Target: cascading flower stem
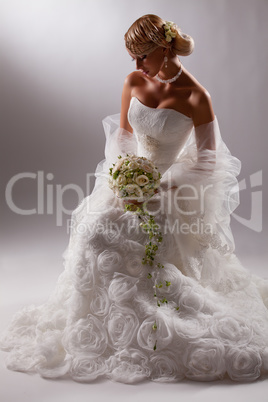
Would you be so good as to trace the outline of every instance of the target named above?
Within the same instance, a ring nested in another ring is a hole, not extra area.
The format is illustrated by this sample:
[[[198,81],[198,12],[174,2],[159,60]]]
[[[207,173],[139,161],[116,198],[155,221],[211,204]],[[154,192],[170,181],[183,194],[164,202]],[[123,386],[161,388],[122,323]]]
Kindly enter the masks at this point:
[[[130,211],[138,215],[138,218],[143,221],[140,223],[140,227],[148,234],[149,242],[145,246],[145,256],[142,260],[142,264],[151,266],[152,268],[151,272],[148,273],[147,278],[154,281],[153,290],[153,297],[155,298],[157,306],[159,307],[163,304],[167,304],[168,300],[164,297],[159,297],[157,290],[163,288],[163,286],[169,287],[172,283],[170,281],[164,280],[164,284],[161,282],[157,282],[157,272],[154,268],[163,269],[164,265],[160,263],[155,263],[155,258],[158,250],[158,246],[163,240],[162,234],[159,229],[159,225],[157,225],[154,219],[154,216],[149,214],[148,212],[144,210],[143,205],[138,207],[134,204],[125,204],[125,211]],[[157,331],[157,325],[155,321],[152,327],[153,331]],[[156,350],[157,346],[157,339],[154,345],[153,350]],[[178,306],[176,309],[178,310]]]
[[[164,283],[157,281],[158,273],[157,269],[163,269],[164,265],[155,262],[157,253],[159,246],[163,239],[159,226],[155,221],[154,216],[148,213],[144,208],[144,202],[154,195],[156,190],[160,184],[161,175],[157,168],[151,161],[146,158],[127,154],[126,157],[118,156],[118,160],[110,169],[110,175],[109,186],[119,198],[138,201],[140,206],[132,202],[125,204],[125,211],[130,211],[136,214],[141,221],[140,226],[144,232],[148,234],[148,243],[145,244],[145,255],[142,259],[142,264],[152,267],[146,278],[153,281],[153,296],[158,307],[169,302],[165,297],[160,297],[159,293],[159,289],[170,286],[171,282],[164,279]],[[157,330],[156,320],[152,327],[153,332]],[[157,339],[153,348],[156,351]]]
[[[153,290],[154,289],[153,295],[156,301],[157,306],[160,307],[164,303],[168,303],[167,298],[160,298],[157,293],[157,289],[163,288],[163,286],[167,287],[171,285],[171,282],[166,280],[165,279],[164,284],[161,282],[157,282],[157,273],[154,268],[164,269],[164,265],[159,263],[155,263],[155,258],[157,254],[158,248],[163,239],[161,231],[159,229],[159,225],[155,221],[154,216],[149,214],[148,212],[144,210],[143,205],[138,207],[134,204],[125,204],[125,211],[131,211],[138,215],[138,218],[143,221],[140,223],[140,227],[147,233],[149,242],[145,246],[145,255],[142,259],[142,264],[151,266],[152,268],[151,272],[149,272],[147,278],[154,280]]]

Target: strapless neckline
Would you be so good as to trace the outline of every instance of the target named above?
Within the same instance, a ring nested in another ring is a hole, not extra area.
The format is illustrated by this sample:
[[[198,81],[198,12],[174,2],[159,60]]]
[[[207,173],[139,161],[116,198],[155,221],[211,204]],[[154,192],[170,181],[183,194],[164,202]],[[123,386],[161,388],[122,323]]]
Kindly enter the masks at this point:
[[[139,104],[148,109],[158,111],[162,111],[167,110],[165,111],[175,112],[175,113],[180,115],[189,120],[193,120],[191,118],[180,112],[174,109],[168,108],[156,108],[150,107],[142,103],[137,97],[133,96],[131,98],[131,103],[134,100],[136,100]]]

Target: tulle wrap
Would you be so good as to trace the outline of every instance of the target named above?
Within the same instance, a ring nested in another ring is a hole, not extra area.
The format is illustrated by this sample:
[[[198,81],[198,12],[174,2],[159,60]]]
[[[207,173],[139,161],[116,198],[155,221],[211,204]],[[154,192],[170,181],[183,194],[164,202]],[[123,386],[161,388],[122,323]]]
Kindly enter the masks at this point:
[[[159,159],[153,160],[162,175],[160,190],[143,206],[154,216],[164,237],[155,260],[165,267],[153,273],[157,283],[170,281],[171,285],[159,288],[160,295],[168,299],[168,304],[157,306],[154,299],[152,284],[148,278],[151,268],[142,264],[147,236],[139,230],[139,218],[130,211],[124,212],[124,201],[116,197],[108,185],[109,170],[119,155],[140,154],[139,137],[119,127],[119,114],[104,119],[103,123],[106,137],[105,158],[97,165],[94,189],[73,212],[70,242],[64,253],[64,269],[49,300],[40,306],[27,306],[15,315],[6,331],[1,334],[0,348],[9,352],[6,362],[8,369],[37,372],[43,377],[54,378],[68,374],[76,381],[87,382],[103,377],[126,383],[132,383],[147,379],[163,382],[178,381],[184,378],[200,381],[218,380],[228,375],[233,381],[252,381],[268,373],[268,281],[254,276],[244,269],[234,253],[234,242],[230,227],[230,215],[239,204],[239,191],[237,179],[240,169],[240,161],[232,156],[222,140],[217,120],[192,129],[177,153],[171,144],[161,150]],[[152,140],[152,150],[157,149],[157,143]],[[209,142],[211,150],[206,148]]]

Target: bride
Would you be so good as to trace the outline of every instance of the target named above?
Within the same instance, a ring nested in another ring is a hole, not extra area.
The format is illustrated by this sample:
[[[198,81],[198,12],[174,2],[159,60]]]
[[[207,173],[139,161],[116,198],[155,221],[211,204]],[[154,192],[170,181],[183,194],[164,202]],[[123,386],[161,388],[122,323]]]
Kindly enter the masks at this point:
[[[239,203],[239,191],[237,179],[240,169],[240,161],[231,154],[222,139],[209,94],[181,64],[178,55],[187,56],[193,51],[194,41],[173,23],[152,15],[145,15],[133,23],[125,35],[126,49],[135,62],[137,70],[127,76],[123,88],[121,114],[106,117],[103,122],[106,138],[105,159],[97,165],[95,187],[73,212],[70,240],[64,254],[64,269],[49,300],[41,306],[27,306],[15,314],[6,330],[1,334],[0,347],[7,352],[6,364],[8,369],[27,372],[38,372],[42,377],[55,378],[68,374],[75,381],[88,382],[100,377],[131,384],[146,379],[165,382],[187,379],[206,381],[229,378],[235,381],[253,381],[268,374],[268,280],[253,275],[243,267],[234,253],[234,242],[230,226],[230,215]],[[117,197],[109,186],[109,172],[117,162],[128,165],[132,154],[146,162],[143,169],[150,175],[150,163],[154,164],[161,176],[161,185],[146,202]]]

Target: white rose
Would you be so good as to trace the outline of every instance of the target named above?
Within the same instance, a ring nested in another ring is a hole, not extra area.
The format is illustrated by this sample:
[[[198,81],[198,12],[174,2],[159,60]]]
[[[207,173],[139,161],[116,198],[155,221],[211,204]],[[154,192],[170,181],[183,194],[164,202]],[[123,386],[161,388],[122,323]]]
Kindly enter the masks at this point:
[[[97,262],[99,272],[103,275],[108,274],[121,269],[122,261],[122,257],[118,252],[114,251],[105,250],[100,254],[99,254]]]
[[[148,193],[150,189],[150,184],[147,184],[143,186],[142,190],[144,194]]]
[[[116,162],[114,167],[113,168],[112,172],[114,173],[118,170],[120,170],[125,161],[129,158],[128,157],[125,157],[121,158]]]
[[[142,368],[139,364],[133,364],[126,361],[118,361],[115,366],[116,366],[113,370],[109,375],[109,378],[113,381],[119,382],[127,384],[131,384],[136,383],[142,381],[148,377],[146,370]]]
[[[126,191],[130,194],[128,195],[134,194],[138,196],[142,196],[142,191],[140,187],[136,184],[128,184],[126,187]]]
[[[153,297],[152,296],[152,282],[151,284],[146,276],[145,278],[140,281],[138,285],[139,285],[139,290],[136,295],[133,302],[135,305],[135,309],[139,318],[147,318],[149,314],[151,317],[155,312],[156,307],[156,303]]]
[[[211,381],[213,380],[222,379],[226,371],[224,357],[225,353],[225,349],[223,344],[219,340],[215,340],[211,338],[201,339],[193,343],[188,344],[188,348],[185,352],[183,356],[183,362],[186,368],[186,376],[188,379],[200,381]]]
[[[127,243],[130,247],[130,242],[134,241],[136,244],[141,243],[138,245],[139,249],[139,256],[141,257],[141,261],[144,254],[144,248],[143,241],[148,238],[146,233],[144,234],[142,229],[139,224],[140,224],[140,221],[136,215],[134,216],[132,212],[127,212],[129,220],[128,219],[127,228],[127,236],[128,240]],[[132,242],[132,246],[134,247],[134,245]],[[139,246],[143,245],[142,247]]]
[[[80,253],[81,257],[83,256],[85,248],[87,250],[87,246],[93,242],[97,239],[98,239],[99,235],[96,231],[95,221],[89,223],[82,220],[76,225],[77,236],[79,236],[79,240],[78,240],[81,246],[79,247],[80,249]]]
[[[126,266],[126,270],[131,276],[139,278],[144,272],[144,266],[142,263],[142,257],[139,255],[133,255],[133,257],[127,261]],[[144,253],[144,246],[143,248],[143,255]]]
[[[74,268],[74,271],[72,275],[75,288],[80,292],[85,294],[86,293],[90,292],[93,288],[95,284],[94,276],[94,272],[96,268],[96,260],[93,256],[91,260],[79,262]]]
[[[110,309],[109,313],[105,320],[105,324],[108,330],[111,346],[116,349],[124,348],[128,346],[136,335],[139,322],[134,310],[127,307],[120,307],[113,304]]]
[[[154,184],[150,183],[146,185],[142,188],[142,190],[144,194],[145,195],[149,196],[149,197],[155,194],[154,188]]]
[[[120,228],[116,223],[113,225],[106,224],[101,225],[100,223],[100,227],[99,231],[101,232],[102,236],[102,241],[104,241],[107,245],[111,246],[111,244],[115,244],[117,246],[119,241],[121,240],[120,237]]]
[[[127,180],[125,176],[123,174],[119,174],[119,176],[117,178],[117,183],[118,185],[122,185],[126,184]]]
[[[142,169],[148,173],[152,173],[153,172],[153,168],[149,165],[145,163],[142,165]]]
[[[162,282],[163,286],[163,287],[158,289],[158,293],[162,296],[166,296],[168,298],[175,296],[176,302],[181,290],[181,289],[184,283],[184,278],[180,271],[174,265],[169,263],[163,262],[164,268],[160,269],[158,273],[158,282]],[[170,286],[166,286],[166,281],[170,282]]]
[[[150,370],[148,366],[148,359],[146,355],[139,350],[132,348],[128,349],[125,349],[121,351],[110,357],[107,363],[111,372],[109,377],[114,381],[125,383],[135,383],[148,378],[150,374]]]
[[[196,311],[200,311],[203,307],[205,303],[205,297],[204,292],[202,292],[200,287],[194,286],[196,287],[190,286],[189,287],[185,287],[182,293],[180,294],[179,301],[178,301],[181,311],[187,311],[191,313],[193,313]]]
[[[117,162],[116,163],[112,170],[112,173],[115,173],[118,169],[119,171],[123,163],[121,160]]]
[[[228,374],[232,380],[237,381],[251,381],[255,380],[260,376],[261,372],[262,360],[258,350],[255,349],[248,346],[238,347],[230,348],[226,355],[226,365]]]
[[[78,321],[70,326],[63,336],[63,343],[65,347],[69,354],[74,355],[81,355],[87,357],[96,357],[101,355],[105,350],[107,346],[108,339],[105,327],[102,324],[97,318],[90,314],[88,314],[86,318],[79,319]]]
[[[89,247],[90,252],[94,252],[93,253],[98,255],[103,249],[103,240],[101,235],[96,232],[95,227],[93,230],[94,234],[93,237],[92,235],[88,241]]]
[[[213,324],[210,329],[212,334],[215,338],[220,338],[224,344],[230,344],[241,346],[248,344],[253,335],[252,328],[248,326],[245,322],[240,320],[239,317],[224,317],[217,319],[217,314],[214,314],[213,318],[214,318]]]
[[[138,168],[138,164],[135,162],[133,161],[128,164],[128,168],[131,170],[134,170]]]
[[[139,186],[143,186],[147,184],[148,182],[149,184],[149,180],[147,176],[143,175],[139,175],[136,179],[137,180],[135,180],[138,185]]]
[[[149,199],[150,197],[149,193],[148,192],[144,192],[143,195],[143,200],[145,201]]]
[[[173,382],[181,380],[185,377],[184,370],[183,366],[179,363],[175,357],[173,352],[165,350],[157,353],[157,349],[150,358],[150,362],[152,366],[152,372],[150,376],[150,380],[161,382]]]
[[[161,350],[171,343],[173,337],[174,331],[172,321],[168,316],[158,310],[156,314],[144,320],[139,329],[137,337],[139,345],[143,348],[152,351],[155,345],[156,340],[157,342],[157,350]],[[153,330],[153,326],[156,322],[157,330]]]
[[[138,178],[138,174],[136,171],[133,175],[132,181],[133,180],[135,183],[137,176]]]
[[[114,302],[120,303],[124,302],[133,298],[137,291],[137,285],[136,287],[137,279],[133,278],[124,274],[115,273],[113,279],[110,284],[108,292],[110,299],[116,301]]]
[[[71,377],[76,381],[86,382],[87,381],[92,381],[99,377],[103,376],[107,373],[107,368],[105,363],[105,359],[100,357],[95,358],[79,358],[81,359],[75,358],[73,359],[72,364],[70,371]]]
[[[180,338],[188,340],[193,339],[201,338],[203,336],[207,336],[209,333],[210,319],[204,315],[200,317],[196,318],[195,317],[187,316],[182,317],[178,314],[173,317],[174,323],[174,327],[175,331]]]
[[[105,288],[99,287],[95,287],[91,293],[91,297],[90,308],[91,312],[95,315],[102,316],[106,316],[108,313],[109,308],[110,304],[107,291],[106,292]]]
[[[126,195],[127,194],[125,189],[121,189],[121,190],[116,189],[116,191],[115,191],[117,196],[120,198],[124,198]]]
[[[139,165],[143,165],[146,158],[140,157],[137,158],[137,162]]]

